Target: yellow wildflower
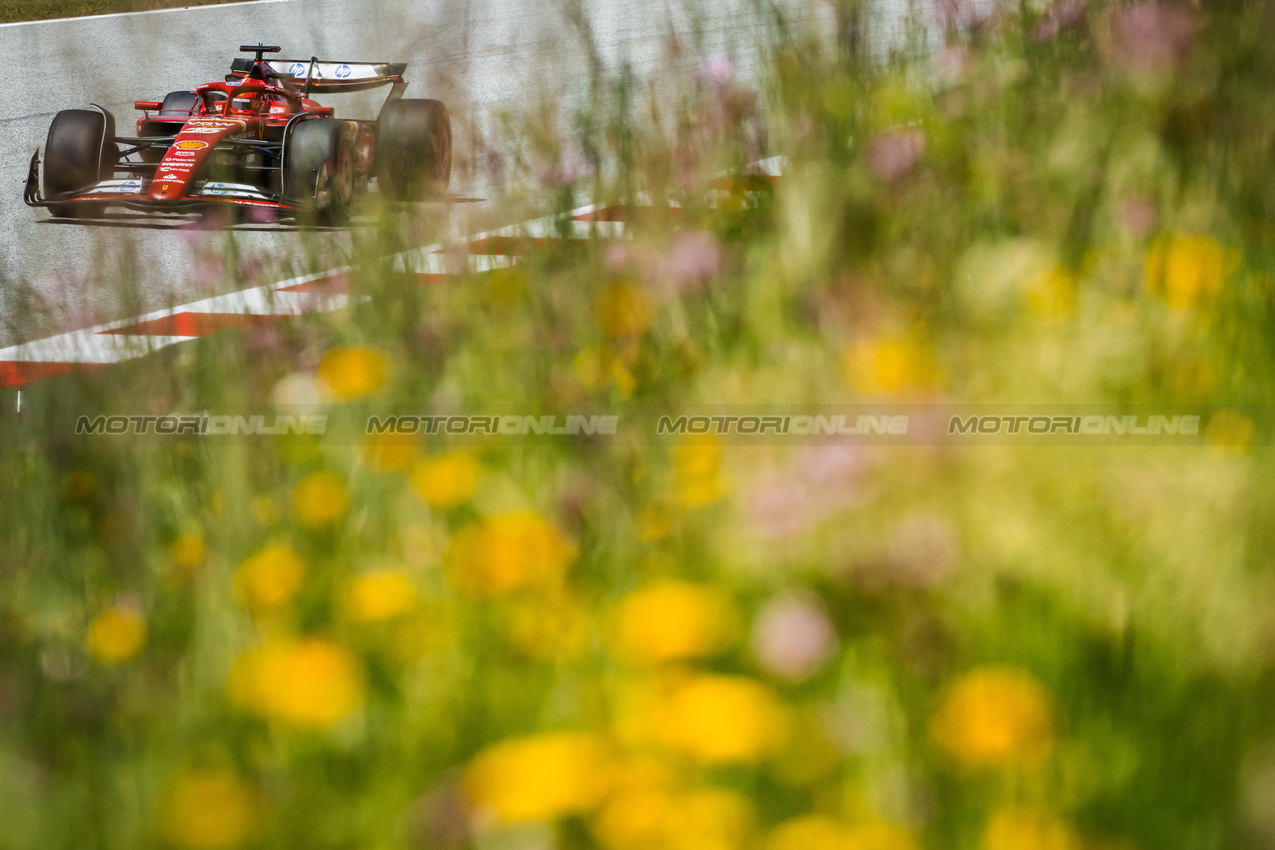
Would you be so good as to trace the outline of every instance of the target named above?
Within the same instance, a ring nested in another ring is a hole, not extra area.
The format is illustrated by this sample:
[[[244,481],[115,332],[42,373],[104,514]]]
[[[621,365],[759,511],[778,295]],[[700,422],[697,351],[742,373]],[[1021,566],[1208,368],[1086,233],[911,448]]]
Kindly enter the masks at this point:
[[[748,837],[752,820],[750,807],[746,799],[736,793],[719,789],[701,789],[677,794],[666,827],[666,845],[674,850],[730,850],[743,847]]]
[[[596,391],[607,385],[610,378],[610,358],[608,354],[599,348],[590,346],[581,349],[573,360],[572,369],[579,383],[587,390]]]
[[[414,583],[405,571],[397,569],[376,569],[345,581],[342,590],[342,602],[347,617],[354,622],[376,622],[388,620],[409,612],[414,606],[416,594]]]
[[[917,843],[910,832],[894,824],[878,821],[854,825],[849,831],[850,845],[855,850],[915,850]]]
[[[1020,809],[1007,809],[996,812],[989,822],[983,837],[982,850],[1076,850],[1081,845],[1067,824],[1056,817],[1040,811]]]
[[[907,830],[892,824],[876,821],[850,826],[824,816],[811,815],[792,820],[778,826],[771,834],[767,843],[767,850],[913,850],[917,846],[915,840]]]
[[[850,843],[846,828],[839,822],[829,817],[817,815],[808,815],[784,822],[775,828],[770,834],[766,844],[766,850],[855,850]]]
[[[1028,304],[1033,313],[1043,318],[1057,320],[1065,319],[1073,313],[1075,308],[1077,283],[1073,275],[1061,266],[1054,266],[1036,275],[1028,291]]]
[[[646,330],[650,322],[650,313],[649,300],[643,290],[630,284],[616,283],[607,287],[600,298],[598,308],[600,324],[607,335],[618,338],[638,335]]]
[[[642,788],[613,795],[600,811],[593,824],[593,831],[604,846],[620,850],[658,846],[663,843],[673,807],[673,800],[665,790]]]
[[[475,490],[480,469],[478,464],[468,453],[455,452],[422,461],[415,466],[411,478],[412,487],[418,496],[432,506],[441,509],[455,508],[469,501]]]
[[[1222,410],[1215,413],[1210,417],[1205,433],[1206,440],[1209,444],[1223,448],[1242,449],[1250,445],[1254,437],[1255,427],[1252,420],[1235,411],[1229,410]]]
[[[717,501],[727,493],[726,481],[721,471],[721,447],[714,437],[707,436],[688,441],[678,446],[674,454],[674,468],[677,496],[685,507],[697,507]]]
[[[463,528],[453,537],[446,556],[446,562],[453,580],[460,589],[479,596],[495,595],[530,586],[557,584],[578,552],[573,543],[550,522],[534,512],[525,511],[508,514],[491,516]]]
[[[668,765],[652,756],[644,756],[613,767],[610,776],[610,794],[591,823],[592,831],[604,846],[621,850],[625,848],[657,845],[663,840],[665,828],[672,808],[672,794],[673,774]]]
[[[734,613],[727,598],[720,592],[710,587],[675,581],[653,583],[629,595],[620,603],[615,616],[616,654],[631,663],[646,664],[711,656],[728,648],[733,635]]]
[[[289,602],[302,588],[305,569],[303,561],[287,546],[271,546],[245,560],[235,573],[235,593],[241,604],[253,611],[261,612],[275,609]]]
[[[666,700],[660,717],[661,735],[668,744],[705,763],[729,763],[754,761],[772,754],[783,744],[784,716],[780,703],[768,689],[753,680],[737,676],[698,675],[675,687]]]
[[[622,357],[597,347],[590,346],[580,350],[572,362],[572,370],[582,387],[589,391],[598,391],[613,384],[624,398],[631,397],[636,387],[636,378]]]
[[[385,472],[406,470],[417,457],[417,446],[413,438],[399,435],[382,435],[369,438],[362,447],[362,461],[367,467]]]
[[[735,793],[717,789],[699,789],[679,792],[656,784],[631,788],[619,788],[610,797],[593,822],[593,832],[606,847],[621,850],[656,847],[678,850],[724,850],[743,846],[749,831],[751,812],[747,801]]]
[[[203,537],[196,533],[182,534],[174,541],[170,549],[174,561],[180,566],[186,568],[194,568],[203,563],[205,556],[205,543]]]
[[[298,523],[307,528],[316,528],[333,523],[347,512],[348,498],[345,482],[340,476],[330,472],[318,472],[308,476],[295,487],[293,493],[293,503]]]
[[[545,734],[501,742],[480,753],[467,768],[464,779],[470,800],[478,807],[488,810],[506,823],[534,820],[545,820],[588,811],[598,803],[606,792],[608,773],[604,749],[594,737],[583,733],[564,732]]]
[[[206,770],[188,773],[178,778],[166,794],[162,805],[161,830],[165,838],[174,845],[195,850],[228,850],[243,844],[251,831],[255,818],[255,803],[250,789],[231,773],[221,770]]]
[[[1202,236],[1172,236],[1159,238],[1147,253],[1144,268],[1145,281],[1150,290],[1160,295],[1175,309],[1185,309],[1220,292],[1226,278],[1233,269],[1235,263],[1222,246],[1211,238]]]
[[[631,398],[636,388],[637,379],[631,370],[620,358],[616,358],[612,361],[611,378],[613,383],[620,396],[626,399]]]
[[[87,636],[87,647],[91,655],[99,662],[105,664],[117,664],[127,660],[137,654],[146,643],[147,631],[145,620],[139,612],[127,606],[118,605],[102,612],[90,624]]]
[[[297,641],[276,641],[246,653],[237,660],[231,678],[231,696],[241,708],[265,718],[311,728],[326,728],[351,715],[362,706],[364,698],[364,682],[361,669],[355,657],[344,647],[323,639],[310,638]]]
[[[994,767],[1015,760],[1034,760],[1046,755],[1051,745],[1053,723],[1048,697],[1043,687],[1027,673],[1016,668],[992,666],[977,669],[967,674],[951,688],[931,721],[930,732],[937,743],[966,766],[974,768]]]
[[[385,382],[388,371],[388,359],[380,350],[364,347],[338,347],[327,352],[320,362],[318,369],[319,375],[336,396],[342,399],[350,399],[368,395],[378,390]]]
[[[927,360],[914,343],[906,340],[885,338],[859,339],[845,347],[842,356],[843,373],[847,384],[859,393],[872,396],[886,395],[929,384],[931,369]]]

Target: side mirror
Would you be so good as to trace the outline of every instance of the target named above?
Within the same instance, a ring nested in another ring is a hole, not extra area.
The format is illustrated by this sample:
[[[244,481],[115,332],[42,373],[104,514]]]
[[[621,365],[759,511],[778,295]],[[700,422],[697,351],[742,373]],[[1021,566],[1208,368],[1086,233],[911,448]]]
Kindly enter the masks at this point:
[[[162,102],[156,101],[143,101],[139,100],[134,103],[135,109],[142,111],[154,111],[162,109]]]

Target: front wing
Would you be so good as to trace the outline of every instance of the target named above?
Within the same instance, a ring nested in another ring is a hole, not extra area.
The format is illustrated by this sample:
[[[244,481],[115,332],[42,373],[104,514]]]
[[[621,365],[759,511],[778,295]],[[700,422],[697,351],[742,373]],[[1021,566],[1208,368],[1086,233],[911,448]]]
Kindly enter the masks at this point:
[[[143,211],[164,212],[180,212],[213,205],[258,207],[293,212],[302,209],[298,205],[261,187],[248,184],[217,182],[206,182],[195,193],[177,200],[159,201],[149,198],[145,192],[150,181],[144,178],[108,179],[74,193],[48,198],[43,197],[40,190],[40,155],[38,151],[32,157],[24,191],[24,202],[31,207],[50,207],[70,204],[94,206],[116,205]]]

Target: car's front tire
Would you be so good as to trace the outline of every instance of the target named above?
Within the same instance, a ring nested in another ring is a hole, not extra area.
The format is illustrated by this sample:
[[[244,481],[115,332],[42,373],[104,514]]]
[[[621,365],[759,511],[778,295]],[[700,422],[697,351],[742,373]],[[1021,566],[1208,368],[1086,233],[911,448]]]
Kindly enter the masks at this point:
[[[449,185],[452,162],[452,138],[450,117],[444,104],[438,100],[418,99],[400,99],[386,104],[377,121],[376,177],[381,194],[395,201],[412,201],[445,197]]]
[[[342,224],[348,220],[355,191],[355,173],[352,149],[344,123],[332,118],[317,118],[300,122],[292,130],[288,138],[285,154],[287,177],[286,195],[303,207],[303,217],[329,224]]]
[[[114,141],[115,129],[113,116],[109,112],[90,110],[63,110],[56,115],[50,127],[45,146],[43,186],[45,198],[52,198],[86,190],[111,174],[118,157],[118,146]],[[68,204],[57,204],[50,207],[51,213],[58,218],[78,214],[84,205]]]

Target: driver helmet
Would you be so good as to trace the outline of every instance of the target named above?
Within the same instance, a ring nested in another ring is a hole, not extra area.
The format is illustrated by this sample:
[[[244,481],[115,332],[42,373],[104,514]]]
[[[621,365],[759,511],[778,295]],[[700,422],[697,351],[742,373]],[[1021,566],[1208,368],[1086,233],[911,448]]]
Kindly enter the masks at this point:
[[[228,103],[227,114],[238,115],[252,115],[258,112],[264,102],[264,95],[258,91],[246,91],[233,94]]]

